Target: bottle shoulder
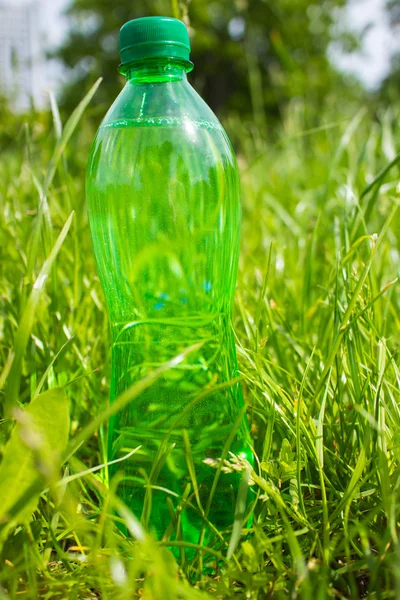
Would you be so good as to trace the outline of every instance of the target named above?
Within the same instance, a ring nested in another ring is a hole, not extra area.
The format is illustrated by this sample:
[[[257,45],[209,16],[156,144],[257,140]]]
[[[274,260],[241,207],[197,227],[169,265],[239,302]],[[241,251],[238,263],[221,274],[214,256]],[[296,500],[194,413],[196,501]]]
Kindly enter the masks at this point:
[[[125,127],[143,127],[147,126],[172,127],[184,129],[190,134],[191,130],[203,129],[212,132],[214,138],[221,137],[220,149],[225,149],[225,153],[233,155],[233,150],[225,131],[221,123],[211,109],[187,80],[160,83],[133,83],[128,81],[106,114],[100,126],[100,130]]]
[[[219,125],[217,117],[190,84],[187,80],[181,80],[158,83],[136,83],[128,81],[105,116],[102,125],[106,124],[119,119],[142,119],[168,117],[182,118],[202,118]]]

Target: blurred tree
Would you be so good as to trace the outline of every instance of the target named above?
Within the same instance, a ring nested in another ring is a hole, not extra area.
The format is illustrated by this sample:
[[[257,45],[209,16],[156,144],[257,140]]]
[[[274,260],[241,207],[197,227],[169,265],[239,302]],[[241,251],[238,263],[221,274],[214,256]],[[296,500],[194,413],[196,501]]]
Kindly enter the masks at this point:
[[[166,15],[182,17],[189,23],[192,42],[192,58],[196,68],[191,76],[191,82],[217,113],[236,111],[243,115],[251,113],[257,125],[263,126],[267,116],[277,116],[292,97],[305,97],[317,112],[329,90],[340,86],[342,95],[346,84],[341,75],[336,71],[327,58],[327,50],[330,43],[337,40],[334,26],[338,8],[345,4],[346,0],[240,0],[191,0],[186,11],[181,0],[119,0],[115,3],[105,0],[73,0],[67,12],[71,22],[71,30],[69,36],[58,50],[57,55],[72,72],[64,91],[63,101],[74,106],[86,88],[101,74],[105,80],[97,95],[97,102],[111,103],[122,86],[117,72],[118,56],[118,32],[122,24],[130,19],[148,15]]]
[[[389,104],[398,101],[400,94],[400,50],[392,58],[392,66],[391,71],[382,83],[379,95],[382,100]],[[388,0],[386,4],[388,11],[391,26],[396,36],[396,33],[400,33],[400,2],[397,0]]]
[[[400,25],[400,3],[396,0],[387,0],[386,4],[388,9],[391,20],[391,24],[395,27],[399,27]]]

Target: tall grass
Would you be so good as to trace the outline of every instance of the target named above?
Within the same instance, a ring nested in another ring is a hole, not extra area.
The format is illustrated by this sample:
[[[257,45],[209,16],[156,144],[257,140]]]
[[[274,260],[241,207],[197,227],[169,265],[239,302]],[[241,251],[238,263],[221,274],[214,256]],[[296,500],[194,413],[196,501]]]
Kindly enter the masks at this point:
[[[400,595],[399,496],[400,422],[398,349],[399,339],[399,157],[400,135],[394,111],[375,116],[363,109],[354,115],[337,115],[332,108],[312,127],[302,102],[293,102],[274,138],[233,117],[225,124],[237,147],[243,185],[243,225],[240,270],[236,296],[235,323],[239,360],[258,465],[249,478],[257,497],[251,529],[244,530],[237,519],[231,536],[216,537],[212,547],[189,547],[178,540],[179,567],[167,540],[155,541],[114,493],[116,480],[108,488],[105,478],[109,353],[107,316],[93,258],[84,201],[84,167],[93,132],[86,110],[90,95],[63,128],[53,102],[54,126],[47,115],[27,120],[14,141],[8,140],[0,163],[1,342],[0,349],[3,416],[0,433],[3,460],[0,466],[0,598],[144,598],[158,600],[221,598],[225,599],[302,598],[396,598]],[[130,389],[120,403],[130,402],[148,380]],[[131,535],[126,539],[116,523],[123,522]],[[62,434],[69,428],[69,442]]]

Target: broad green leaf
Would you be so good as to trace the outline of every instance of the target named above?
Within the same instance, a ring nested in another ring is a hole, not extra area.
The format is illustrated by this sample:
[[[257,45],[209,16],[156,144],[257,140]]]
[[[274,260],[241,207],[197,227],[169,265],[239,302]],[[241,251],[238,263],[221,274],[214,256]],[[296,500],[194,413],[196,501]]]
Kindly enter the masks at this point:
[[[297,460],[295,452],[292,449],[290,442],[285,438],[282,443],[278,459],[277,461],[263,461],[260,465],[262,470],[268,474],[272,480],[277,480],[280,482],[285,482],[290,480],[296,475],[297,465]],[[304,461],[300,461],[300,468],[303,469],[304,465]]]
[[[35,397],[27,408],[18,412],[16,425],[4,450],[3,459],[0,465],[0,524],[7,524],[0,533],[0,537],[14,524],[28,518],[35,509],[39,498],[40,491],[25,499],[24,503],[15,514],[15,507],[37,480],[50,483],[57,477],[60,463],[60,458],[67,445],[69,428],[69,414],[68,401],[64,392],[61,388],[54,388]]]

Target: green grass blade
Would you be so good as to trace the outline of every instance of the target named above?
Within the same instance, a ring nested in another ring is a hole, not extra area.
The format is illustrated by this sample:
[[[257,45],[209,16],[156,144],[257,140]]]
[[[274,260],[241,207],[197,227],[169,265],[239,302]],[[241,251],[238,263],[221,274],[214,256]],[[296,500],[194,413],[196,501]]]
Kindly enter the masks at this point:
[[[17,404],[18,396],[19,392],[23,359],[28,342],[34,323],[36,311],[52,267],[63,244],[66,238],[71,225],[74,214],[72,212],[59,235],[57,240],[50,254],[43,265],[41,270],[34,284],[21,318],[14,342],[14,360],[7,379],[6,400],[5,410],[7,415]]]

